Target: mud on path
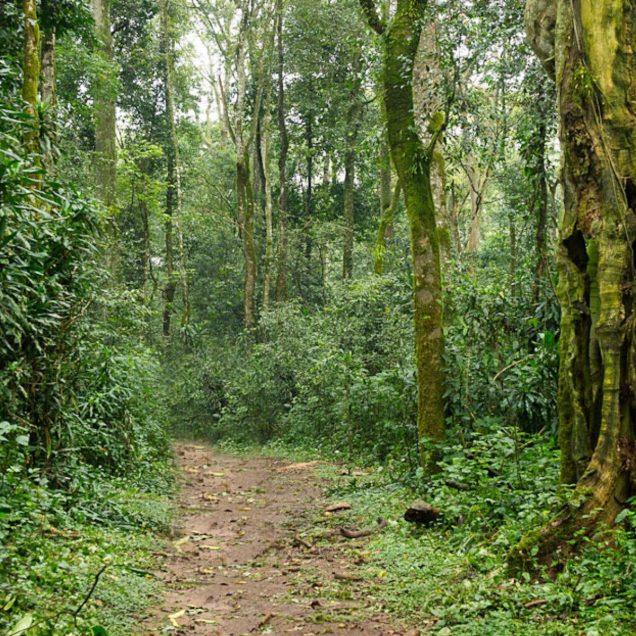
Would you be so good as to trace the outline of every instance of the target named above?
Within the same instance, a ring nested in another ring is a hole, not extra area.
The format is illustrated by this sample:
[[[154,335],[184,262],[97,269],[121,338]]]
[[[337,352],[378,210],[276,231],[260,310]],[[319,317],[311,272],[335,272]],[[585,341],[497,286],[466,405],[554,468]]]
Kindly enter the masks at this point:
[[[180,505],[180,519],[176,534],[164,558],[162,576],[168,591],[162,603],[145,625],[145,634],[204,634],[208,636],[236,636],[253,634],[346,635],[392,635],[405,633],[392,629],[388,617],[375,612],[364,581],[343,573],[343,555],[337,539],[315,545],[302,538],[303,531],[313,527],[327,505],[322,496],[327,482],[316,475],[315,464],[295,464],[265,457],[238,457],[222,455],[207,447],[181,444],[176,449],[183,477]],[[322,594],[321,589],[342,585],[340,598]]]

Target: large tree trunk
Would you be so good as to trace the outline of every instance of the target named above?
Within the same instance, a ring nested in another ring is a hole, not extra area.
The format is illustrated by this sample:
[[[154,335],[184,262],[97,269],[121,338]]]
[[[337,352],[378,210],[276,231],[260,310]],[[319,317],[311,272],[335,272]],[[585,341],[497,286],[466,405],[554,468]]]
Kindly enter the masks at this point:
[[[636,96],[632,89],[636,69],[632,50],[636,16],[631,3],[618,3],[612,0],[557,0],[546,7],[546,1],[532,0],[526,8],[530,35],[539,33],[542,41],[533,45],[538,52],[546,51],[545,42],[555,37],[555,55],[545,54],[545,65],[550,69],[550,58],[555,58],[561,133],[565,209],[560,228],[558,262],[560,275],[559,294],[562,310],[561,362],[558,399],[563,482],[576,484],[574,495],[556,520],[520,543],[511,555],[514,566],[527,564],[529,551],[538,542],[540,561],[566,557],[583,535],[601,523],[611,523],[636,489],[636,456],[634,417],[636,406],[636,348],[634,344],[634,272],[633,243],[636,238]],[[545,30],[556,5],[556,29]],[[541,9],[548,16],[541,20]]]
[[[27,113],[33,118],[33,128],[25,135],[24,144],[33,152],[39,152],[39,126],[37,105],[38,101],[38,86],[40,70],[40,59],[39,55],[40,37],[36,6],[36,0],[23,0],[24,26],[25,37],[22,94],[23,99],[27,106]]]
[[[444,390],[442,300],[440,254],[431,181],[431,166],[435,145],[443,125],[443,117],[439,114],[432,118],[429,128],[432,136],[431,142],[425,147],[417,132],[414,110],[413,85],[413,66],[419,43],[426,0],[398,0],[394,16],[388,26],[379,18],[372,0],[361,0],[361,4],[373,28],[384,36],[384,59],[383,66],[384,104],[392,159],[402,186],[410,228],[413,265],[413,281],[417,370],[418,374],[418,425],[421,462],[429,469],[434,469],[437,455],[430,450],[430,443],[442,440],[445,435],[443,394]]]

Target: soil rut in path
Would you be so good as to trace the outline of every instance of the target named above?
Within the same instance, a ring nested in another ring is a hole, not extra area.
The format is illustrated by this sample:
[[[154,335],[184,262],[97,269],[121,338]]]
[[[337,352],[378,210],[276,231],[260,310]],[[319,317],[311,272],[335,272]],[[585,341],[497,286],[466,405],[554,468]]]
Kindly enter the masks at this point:
[[[222,455],[207,447],[180,444],[177,450],[179,463],[184,476],[179,531],[165,560],[163,574],[168,593],[145,633],[199,634],[229,636],[260,633],[313,635],[324,634],[355,635],[388,635],[404,633],[393,629],[384,615],[375,615],[367,606],[369,601],[363,580],[347,581],[346,600],[338,601],[321,598],[321,587],[332,583],[342,565],[337,547],[312,547],[297,536],[299,531],[308,527],[325,506],[322,496],[323,481],[315,475],[313,465],[288,463],[265,457],[237,457]]]

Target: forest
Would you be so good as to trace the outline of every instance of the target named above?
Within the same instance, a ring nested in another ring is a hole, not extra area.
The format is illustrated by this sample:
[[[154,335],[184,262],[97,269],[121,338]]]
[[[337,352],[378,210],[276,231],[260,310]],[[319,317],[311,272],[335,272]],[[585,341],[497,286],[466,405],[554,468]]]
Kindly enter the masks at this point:
[[[599,636],[636,634],[636,210],[636,2],[622,0],[0,0],[0,635],[75,636],[298,634],[488,636]]]

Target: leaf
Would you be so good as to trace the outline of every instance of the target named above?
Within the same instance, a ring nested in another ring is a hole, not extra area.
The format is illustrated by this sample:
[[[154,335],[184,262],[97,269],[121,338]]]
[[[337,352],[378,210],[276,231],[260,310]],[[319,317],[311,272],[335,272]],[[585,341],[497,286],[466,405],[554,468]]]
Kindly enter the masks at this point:
[[[180,627],[176,619],[183,617],[187,611],[184,609],[181,610],[172,614],[168,617],[171,623],[174,627]]]
[[[191,537],[188,535],[178,540],[173,542],[173,546],[176,548],[177,552],[181,552],[181,547],[190,541]]]
[[[92,627],[92,632],[93,636],[108,636],[108,632],[107,631],[104,627],[98,625]]]
[[[16,441],[18,445],[23,446],[25,447],[29,445],[29,436],[27,435],[20,435],[16,437]]]
[[[8,636],[17,636],[26,632],[33,624],[33,618],[31,614],[27,614],[22,617],[9,633]]]
[[[630,514],[630,510],[627,508],[623,510],[616,516],[615,521],[618,524],[622,523],[625,519],[627,519]]]

